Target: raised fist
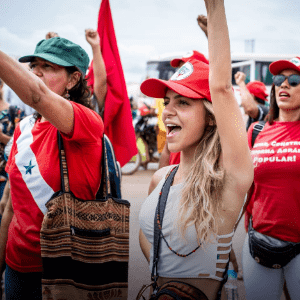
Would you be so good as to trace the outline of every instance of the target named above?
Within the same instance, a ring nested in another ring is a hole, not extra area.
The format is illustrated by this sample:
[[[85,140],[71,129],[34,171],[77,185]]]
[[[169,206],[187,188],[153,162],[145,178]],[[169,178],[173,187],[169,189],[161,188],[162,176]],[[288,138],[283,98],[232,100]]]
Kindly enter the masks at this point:
[[[59,35],[55,32],[48,32],[46,35],[46,39],[54,38],[55,37],[59,37]]]
[[[92,29],[86,29],[85,32],[86,39],[87,41],[91,46],[96,45],[100,45],[100,39],[99,35],[97,31]]]
[[[242,83],[245,83],[246,76],[243,72],[239,71],[234,75],[234,76],[236,84],[239,85]]]
[[[198,15],[197,20],[199,26],[206,35],[207,37],[207,17],[204,15]]]

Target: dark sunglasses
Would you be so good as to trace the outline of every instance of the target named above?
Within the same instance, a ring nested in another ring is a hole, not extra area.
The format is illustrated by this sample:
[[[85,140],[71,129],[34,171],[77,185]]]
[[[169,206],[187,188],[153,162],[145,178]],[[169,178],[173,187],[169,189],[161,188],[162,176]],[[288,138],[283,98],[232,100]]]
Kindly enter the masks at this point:
[[[280,74],[282,75],[277,75],[273,76],[273,83],[277,86],[279,87],[286,79],[287,78],[290,86],[295,87],[300,83],[300,75],[294,74],[287,76]]]

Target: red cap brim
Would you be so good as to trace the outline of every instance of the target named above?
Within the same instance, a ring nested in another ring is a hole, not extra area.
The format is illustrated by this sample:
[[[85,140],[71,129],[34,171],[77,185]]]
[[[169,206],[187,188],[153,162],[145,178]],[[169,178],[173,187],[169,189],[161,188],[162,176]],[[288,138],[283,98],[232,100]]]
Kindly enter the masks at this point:
[[[270,72],[274,75],[278,75],[281,71],[288,69],[292,69],[297,71],[300,72],[300,68],[296,66],[296,65],[291,62],[287,60],[278,60],[280,61],[276,61],[270,64],[269,68]]]
[[[170,65],[175,68],[177,68],[179,66],[180,62],[184,62],[182,61],[184,60],[177,58],[175,59],[174,59],[170,61]]]
[[[147,79],[141,84],[140,88],[143,94],[144,94],[149,97],[160,98],[165,98],[167,89],[170,89],[179,94],[185,97],[194,99],[207,98],[203,95],[201,95],[181,84],[176,83],[172,81],[167,81],[156,79]]]

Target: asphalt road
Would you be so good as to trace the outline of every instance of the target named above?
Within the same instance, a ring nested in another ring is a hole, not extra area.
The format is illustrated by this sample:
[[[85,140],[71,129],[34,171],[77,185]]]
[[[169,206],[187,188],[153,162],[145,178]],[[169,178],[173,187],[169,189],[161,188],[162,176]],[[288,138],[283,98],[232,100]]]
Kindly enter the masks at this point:
[[[147,262],[140,249],[138,237],[139,229],[139,224],[138,217],[141,205],[148,194],[148,189],[151,178],[157,167],[157,164],[150,164],[149,169],[145,170],[140,169],[132,175],[122,175],[122,198],[130,201],[131,205],[130,228],[130,251],[129,274],[129,289],[128,300],[134,300],[138,292],[142,285],[150,283],[150,271]],[[241,260],[242,252],[242,248],[245,236],[245,231],[243,227],[244,223],[242,219],[236,231],[233,241],[233,248],[235,252],[240,271],[242,268]],[[245,291],[243,281],[237,281],[239,300],[246,300]],[[283,295],[280,300],[286,300]]]

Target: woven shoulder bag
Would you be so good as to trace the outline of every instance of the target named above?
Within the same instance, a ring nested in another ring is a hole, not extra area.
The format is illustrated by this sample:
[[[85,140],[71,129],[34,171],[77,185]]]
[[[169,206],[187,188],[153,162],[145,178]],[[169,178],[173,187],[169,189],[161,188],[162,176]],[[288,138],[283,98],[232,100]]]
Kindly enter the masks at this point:
[[[70,299],[74,300],[105,299],[123,300],[127,299],[128,289],[129,235],[129,225],[130,203],[119,198],[111,188],[110,176],[108,166],[108,161],[107,150],[103,136],[102,176],[101,185],[94,200],[83,200],[76,198],[70,190],[67,164],[61,135],[58,132],[61,180],[61,191],[55,193],[47,203],[47,212],[44,217],[40,233],[41,243],[41,253],[43,266],[42,287],[43,300],[49,300]]]

